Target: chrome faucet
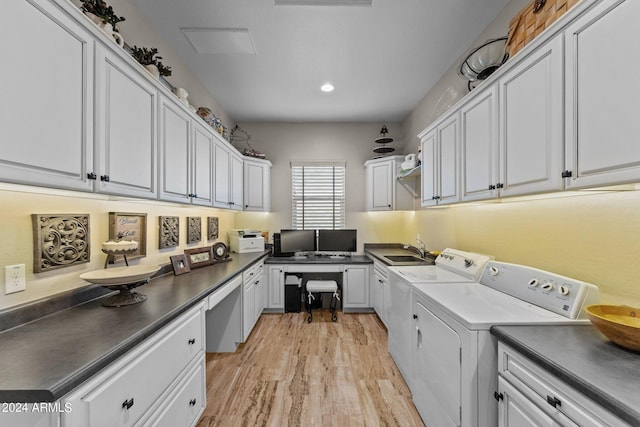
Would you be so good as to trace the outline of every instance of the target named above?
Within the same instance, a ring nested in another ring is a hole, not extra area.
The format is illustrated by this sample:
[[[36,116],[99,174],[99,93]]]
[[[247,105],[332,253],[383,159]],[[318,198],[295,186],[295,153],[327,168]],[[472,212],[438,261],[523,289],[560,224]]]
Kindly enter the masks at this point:
[[[411,250],[416,252],[421,255],[419,256],[424,259],[426,255],[425,244],[421,240],[417,238],[416,241],[419,245],[419,247],[418,247],[411,245],[403,245],[404,249]]]

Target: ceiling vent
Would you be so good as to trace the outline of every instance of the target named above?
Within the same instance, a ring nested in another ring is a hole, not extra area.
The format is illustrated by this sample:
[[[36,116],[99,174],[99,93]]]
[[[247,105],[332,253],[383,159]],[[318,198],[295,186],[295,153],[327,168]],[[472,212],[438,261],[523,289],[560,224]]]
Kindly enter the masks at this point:
[[[304,6],[371,6],[373,0],[274,0],[275,5],[281,5]]]
[[[196,52],[202,54],[256,54],[255,48],[248,28],[181,28],[181,30]]]

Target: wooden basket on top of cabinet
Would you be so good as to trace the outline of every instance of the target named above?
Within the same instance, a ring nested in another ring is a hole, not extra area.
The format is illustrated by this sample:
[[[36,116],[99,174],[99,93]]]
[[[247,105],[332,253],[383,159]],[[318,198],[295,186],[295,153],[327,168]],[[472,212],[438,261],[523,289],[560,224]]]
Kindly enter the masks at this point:
[[[515,16],[510,23],[509,28],[508,39],[504,50],[512,57],[545,29],[581,0],[533,0]]]

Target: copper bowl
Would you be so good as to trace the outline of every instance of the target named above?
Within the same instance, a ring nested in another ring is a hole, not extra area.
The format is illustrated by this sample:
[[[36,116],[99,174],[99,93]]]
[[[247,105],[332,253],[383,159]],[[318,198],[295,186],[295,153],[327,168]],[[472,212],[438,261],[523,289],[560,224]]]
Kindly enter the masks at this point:
[[[640,308],[636,308],[627,306],[611,305],[591,305],[584,308],[592,324],[609,339],[618,345],[627,349],[635,351],[640,351]]]

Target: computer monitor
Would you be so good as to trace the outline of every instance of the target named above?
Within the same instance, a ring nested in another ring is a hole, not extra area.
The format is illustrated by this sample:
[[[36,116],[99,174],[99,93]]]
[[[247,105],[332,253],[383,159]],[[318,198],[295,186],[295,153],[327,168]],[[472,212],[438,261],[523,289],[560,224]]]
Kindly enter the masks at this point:
[[[316,252],[316,230],[281,230],[280,237],[280,249],[282,253],[311,252]]]
[[[335,252],[357,252],[357,230],[353,229],[327,230],[320,229],[318,232],[318,251]]]

